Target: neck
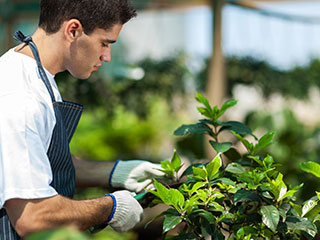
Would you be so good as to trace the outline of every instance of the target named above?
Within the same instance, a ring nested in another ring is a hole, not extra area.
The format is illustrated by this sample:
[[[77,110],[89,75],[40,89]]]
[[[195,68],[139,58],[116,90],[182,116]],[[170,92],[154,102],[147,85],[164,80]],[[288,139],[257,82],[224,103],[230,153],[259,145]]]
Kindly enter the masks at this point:
[[[33,41],[36,45],[38,49],[41,62],[44,68],[48,71],[53,75],[54,75],[65,70],[64,68],[63,59],[64,59],[63,54],[64,52],[62,48],[61,39],[59,33],[52,34],[48,35],[46,32],[39,28],[38,28],[32,37]],[[29,46],[19,50],[21,45],[22,46],[24,45],[22,44],[15,49],[20,53],[24,54],[30,57],[34,58],[31,50]]]

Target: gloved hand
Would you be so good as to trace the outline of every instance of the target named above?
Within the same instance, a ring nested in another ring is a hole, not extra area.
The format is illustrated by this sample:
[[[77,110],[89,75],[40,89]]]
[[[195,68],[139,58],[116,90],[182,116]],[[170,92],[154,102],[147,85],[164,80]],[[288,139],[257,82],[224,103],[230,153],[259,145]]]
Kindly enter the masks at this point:
[[[152,183],[152,178],[156,176],[162,176],[165,174],[157,169],[161,169],[161,164],[154,164],[147,161],[137,160],[124,161],[118,160],[114,166],[109,179],[109,185],[112,187],[121,187],[131,191],[138,192],[142,191],[145,188]]]
[[[137,223],[141,221],[143,216],[143,209],[140,205],[138,201],[134,199],[135,193],[132,193],[126,190],[118,191],[111,194],[107,194],[106,196],[111,196],[113,199],[113,210],[108,223],[115,231],[120,232],[124,232],[129,230],[134,227]]]

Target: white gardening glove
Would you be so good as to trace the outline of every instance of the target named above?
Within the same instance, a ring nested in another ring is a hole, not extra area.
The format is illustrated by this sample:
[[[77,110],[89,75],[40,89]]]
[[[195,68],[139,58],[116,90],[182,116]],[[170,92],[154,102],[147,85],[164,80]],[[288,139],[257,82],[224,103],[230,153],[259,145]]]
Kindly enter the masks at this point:
[[[117,232],[124,232],[129,230],[133,228],[136,224],[142,220],[143,214],[143,209],[140,205],[138,201],[134,198],[135,194],[126,190],[118,191],[111,194],[107,194],[106,196],[111,196],[114,204],[112,213],[108,220],[109,220],[108,224]]]
[[[162,168],[160,164],[154,164],[147,161],[137,160],[124,161],[118,160],[114,166],[109,179],[109,185],[112,187],[119,187],[124,188],[131,191],[138,192],[142,191],[145,188],[152,183],[152,178],[159,176],[164,176],[164,172],[158,170]]]

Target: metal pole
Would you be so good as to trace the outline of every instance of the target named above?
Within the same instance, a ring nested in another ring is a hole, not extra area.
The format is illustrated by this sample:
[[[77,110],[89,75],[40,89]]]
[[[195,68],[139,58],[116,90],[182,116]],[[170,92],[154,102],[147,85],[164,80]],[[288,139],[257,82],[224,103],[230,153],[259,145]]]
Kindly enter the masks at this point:
[[[210,62],[209,69],[208,79],[206,92],[210,102],[215,105],[221,105],[226,92],[225,69],[225,61],[222,48],[222,11],[224,3],[224,0],[212,0],[213,14],[214,14],[213,21],[214,30],[213,33],[213,50]]]
[[[220,108],[226,93],[225,67],[225,61],[222,48],[222,12],[224,4],[224,0],[211,0],[213,12],[213,38],[212,53],[209,65],[208,77],[207,81],[206,94],[209,101],[212,105],[218,105]],[[209,143],[209,138],[206,138],[205,143],[205,151],[208,158],[211,159],[215,155],[215,151]]]

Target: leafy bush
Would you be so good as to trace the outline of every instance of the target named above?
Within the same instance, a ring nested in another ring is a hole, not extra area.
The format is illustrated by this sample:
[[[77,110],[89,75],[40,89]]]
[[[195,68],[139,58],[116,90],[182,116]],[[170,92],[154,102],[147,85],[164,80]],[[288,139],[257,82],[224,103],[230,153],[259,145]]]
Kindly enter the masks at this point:
[[[232,121],[223,122],[219,120],[226,110],[238,103],[234,100],[227,101],[220,109],[216,106],[211,107],[207,99],[198,93],[195,99],[203,105],[197,109],[205,118],[195,124],[183,125],[175,131],[175,135],[202,134],[207,134],[213,139],[209,142],[218,154],[212,161],[205,164],[194,164],[187,168],[181,176],[187,179],[180,179],[180,186],[176,188],[171,188],[166,184],[162,184],[156,180],[154,182],[156,190],[149,190],[155,197],[150,206],[163,202],[171,207],[159,216],[164,216],[163,231],[166,239],[205,239],[207,235],[214,239],[260,239],[312,239],[318,231],[317,224],[320,219],[319,209],[317,205],[320,198],[320,193],[302,204],[296,203],[295,194],[304,184],[292,188],[287,186],[283,179],[283,174],[277,170],[279,166],[270,155],[261,156],[260,151],[273,143],[274,132],[267,133],[260,138],[256,137],[247,126],[240,122]],[[181,159],[174,153],[171,162],[167,161],[162,162],[162,167],[168,178],[177,182],[181,165]],[[245,146],[245,152],[239,153],[232,142],[218,142],[218,136],[225,131],[231,132]],[[182,224],[182,229],[177,236],[167,235],[168,231]],[[224,166],[221,160],[226,157],[230,162]],[[254,139],[251,143],[244,135],[249,135]]]
[[[268,131],[275,130],[277,133],[274,138],[277,144],[273,144],[267,149],[262,150],[260,154],[265,154],[270,153],[281,165],[279,168],[288,183],[292,185],[297,185],[301,182],[305,182],[305,186],[297,193],[297,198],[302,201],[306,200],[314,194],[314,189],[320,189],[320,183],[318,179],[306,174],[301,174],[299,164],[310,161],[314,161],[320,163],[320,143],[319,139],[320,135],[319,126],[308,125],[296,117],[292,110],[286,108],[278,112],[271,114],[260,109],[249,113],[246,118],[245,122],[254,132]]]

